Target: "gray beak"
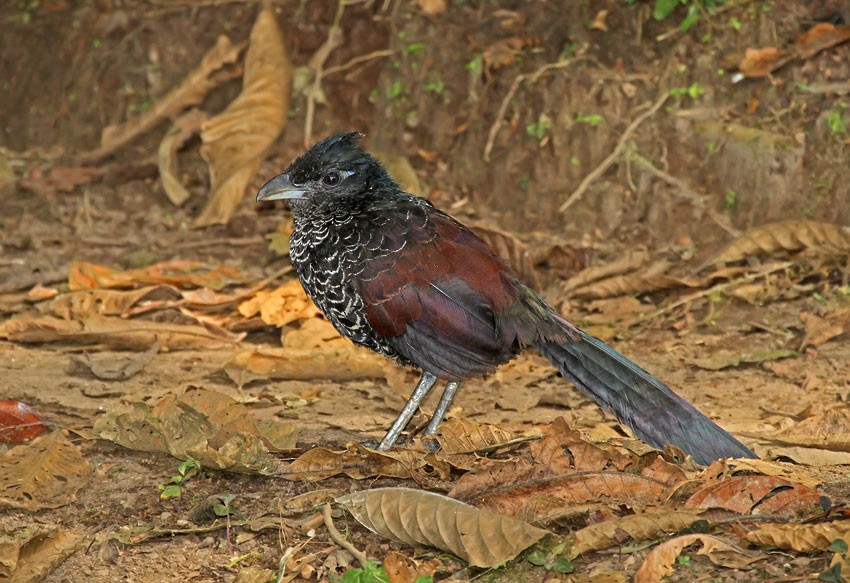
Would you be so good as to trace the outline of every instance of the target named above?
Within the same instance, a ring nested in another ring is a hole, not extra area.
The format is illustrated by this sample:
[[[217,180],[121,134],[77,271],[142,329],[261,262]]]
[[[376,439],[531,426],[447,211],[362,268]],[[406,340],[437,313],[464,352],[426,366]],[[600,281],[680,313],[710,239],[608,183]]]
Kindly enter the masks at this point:
[[[265,201],[295,199],[302,198],[305,196],[306,192],[303,188],[294,186],[286,173],[277,176],[266,183],[259,191],[256,198],[257,202]]]

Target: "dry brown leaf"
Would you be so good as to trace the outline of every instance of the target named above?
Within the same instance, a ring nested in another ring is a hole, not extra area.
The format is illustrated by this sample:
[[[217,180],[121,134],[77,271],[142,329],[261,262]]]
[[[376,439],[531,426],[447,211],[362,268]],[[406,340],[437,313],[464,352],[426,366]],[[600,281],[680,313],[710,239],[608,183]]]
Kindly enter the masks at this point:
[[[225,36],[219,36],[216,45],[205,54],[200,65],[189,74],[180,86],[173,89],[140,115],[119,126],[110,126],[104,129],[101,140],[101,146],[97,149],[80,156],[80,160],[88,162],[97,161],[110,155],[139,136],[149,131],[166,119],[175,115],[184,109],[199,104],[210,91],[219,84],[229,79],[231,75],[214,75],[222,68],[236,62],[245,46],[244,44],[235,45]]]
[[[566,281],[562,286],[563,292],[570,294],[573,290],[587,286],[594,282],[629,273],[639,270],[649,263],[650,259],[649,253],[645,251],[640,250],[638,251],[629,251],[620,258],[607,264],[587,267]]]
[[[495,566],[510,560],[549,533],[518,520],[476,508],[445,496],[425,491],[402,488],[379,488],[347,495],[337,499],[360,523],[381,536],[414,546],[429,545],[454,554],[468,562],[472,566],[485,568]]]
[[[49,313],[67,320],[76,319],[85,319],[94,315],[107,316],[119,316],[124,317],[142,311],[137,309],[142,304],[149,308],[152,304],[159,307],[176,306],[182,298],[181,293],[174,287],[163,285],[154,285],[139,288],[134,290],[84,289],[63,293],[52,299],[44,308]]]
[[[836,337],[841,335],[850,330],[850,309],[843,309],[826,315],[822,317],[803,311],[799,314],[800,320],[805,324],[806,334],[801,344],[800,351],[809,346],[817,347]]]
[[[177,153],[190,138],[200,132],[201,126],[207,117],[205,113],[193,108],[174,121],[171,128],[165,135],[159,145],[157,157],[157,162],[159,173],[166,195],[174,205],[180,206],[191,196],[178,176]]]
[[[591,30],[599,30],[605,32],[609,31],[606,22],[609,12],[608,10],[599,10],[596,14],[590,26]]]
[[[431,15],[436,15],[445,12],[447,8],[447,0],[418,0],[420,8],[424,14]]]
[[[157,263],[141,268],[125,270],[115,269],[106,266],[79,261],[73,262],[69,267],[69,286],[70,290],[121,288],[133,288],[142,285],[169,285],[180,288],[195,287],[203,287],[219,290],[229,285],[245,282],[247,278],[239,270],[225,265],[214,267],[195,261],[172,260]]]
[[[239,305],[238,310],[243,317],[249,318],[259,314],[265,324],[281,327],[299,320],[314,318],[320,314],[311,299],[307,296],[298,280],[294,279],[271,291],[262,290]]]
[[[700,517],[693,511],[676,511],[656,509],[648,512],[626,516],[584,527],[566,537],[568,552],[567,557],[572,560],[584,553],[602,550],[623,545],[628,540],[640,542],[666,536],[671,532],[678,532],[690,527]],[[630,538],[624,540],[624,534]]]
[[[284,348],[300,350],[309,349],[334,350],[339,349],[342,353],[356,347],[349,339],[342,338],[330,322],[321,318],[314,317],[300,321],[298,328],[287,330],[283,336],[282,343]]]
[[[536,463],[541,464],[556,474],[565,473],[569,471],[599,471],[609,469],[622,470],[632,462],[630,456],[626,456],[615,450],[607,450],[585,440],[580,432],[569,427],[563,417],[558,417],[546,430],[543,439],[531,444],[531,452],[533,459]]]
[[[745,364],[753,364],[782,359],[799,357],[801,354],[795,351],[781,348],[777,349],[766,348],[749,352],[735,352],[724,350],[713,351],[709,357],[690,359],[691,364],[703,369],[710,370],[720,370]]]
[[[224,111],[203,124],[201,155],[209,166],[211,195],[204,209],[194,223],[195,227],[226,223],[242,199],[262,160],[266,149],[278,136],[286,123],[289,106],[292,69],[272,5],[264,4],[251,31],[250,45],[246,53],[242,93]]]
[[[28,530],[22,533],[26,540],[15,539],[6,541],[0,536],[0,580],[16,583],[45,581],[50,574],[66,559],[80,548],[85,537],[81,534],[59,528],[55,528],[35,534]]]
[[[241,351],[225,366],[225,371],[230,375],[243,371],[273,379],[306,380],[335,380],[339,381],[372,378],[386,378],[388,367],[393,366],[391,362],[368,350],[349,343],[344,343],[321,349],[292,349],[288,348]],[[2,325],[0,325],[0,336],[2,336]]]
[[[654,548],[646,557],[634,576],[634,583],[658,583],[665,577],[673,575],[676,559],[685,548],[697,543],[702,543],[702,547],[695,553],[708,557],[715,565],[731,568],[739,568],[763,558],[759,555],[739,548],[715,536],[704,534],[690,534],[671,539]]]
[[[764,524],[746,533],[745,538],[748,542],[753,544],[805,552],[823,551],[837,539],[849,540],[850,534],[850,519],[836,522],[812,524]]]
[[[816,488],[822,483],[821,479],[795,464],[787,463],[772,462],[761,459],[743,459],[717,460],[702,472],[701,478],[718,479],[723,476],[746,474],[760,474],[781,477],[794,482],[802,484],[810,488]]]
[[[25,445],[15,446],[0,457],[0,505],[10,507],[31,510],[37,510],[43,508],[57,508],[70,503],[75,499],[76,493],[88,483],[91,475],[91,463],[83,457],[78,447],[68,441],[60,429],[49,434],[43,435]]]
[[[515,435],[494,425],[484,424],[468,419],[457,418],[444,421],[439,427],[437,433],[442,452],[447,454],[468,453],[491,450],[514,439]]]
[[[292,462],[280,475],[288,480],[313,482],[333,476],[343,474],[355,479],[362,479],[379,476],[407,478],[420,474],[426,469],[440,474],[445,478],[449,477],[450,467],[431,453],[424,455],[420,452],[407,449],[396,449],[389,451],[376,451],[351,442],[345,451],[337,452],[324,448],[315,448],[308,451]]]
[[[711,483],[697,491],[685,502],[684,507],[704,509],[721,508],[741,514],[780,516],[788,518],[801,518],[813,512],[821,512],[821,494],[812,488],[775,476],[738,475]]]
[[[146,352],[132,354],[123,357],[111,355],[99,358],[95,358],[86,352],[80,357],[72,357],[71,364],[89,372],[97,378],[108,380],[127,380],[145,368],[159,352],[160,348],[159,342],[155,342]]]
[[[417,174],[409,159],[405,156],[401,154],[392,153],[373,150],[371,154],[380,161],[387,171],[405,192],[420,196],[424,194]]]
[[[837,26],[831,23],[819,23],[800,35],[796,40],[795,47],[799,52],[801,58],[808,59],[823,50],[850,40],[850,25],[846,25]]]
[[[829,407],[821,412],[810,416],[790,427],[770,436],[772,441],[810,447],[816,447],[843,452],[850,452],[850,406],[846,403],[839,403]]]
[[[491,246],[496,252],[499,257],[506,261],[511,268],[518,274],[523,282],[535,289],[540,289],[540,279],[527,247],[522,241],[510,233],[490,227],[475,225],[471,227],[475,234]]]
[[[630,274],[614,276],[571,291],[570,296],[583,299],[596,299],[643,294],[682,287],[701,287],[705,284],[702,280],[678,278],[666,275],[648,275],[641,273],[632,273]]]
[[[49,316],[21,317],[0,323],[0,337],[13,342],[30,343],[67,342],[99,349],[145,351],[158,341],[165,350],[174,350],[202,348],[218,348],[232,345],[244,338],[244,334],[233,334],[223,329],[210,325],[178,325],[145,320],[132,320],[96,316],[80,321],[70,321]]]
[[[383,560],[382,565],[391,583],[415,583],[416,579],[421,576],[430,576],[432,580],[435,573],[440,564],[439,560],[433,559],[422,564],[397,552],[392,551]]]
[[[128,448],[143,451],[167,453],[179,459],[195,459],[205,467],[236,472],[270,474],[275,473],[281,464],[269,452],[280,436],[279,428],[257,423],[253,415],[245,406],[218,392],[193,387],[179,396],[172,394],[161,399],[153,409],[141,403],[128,411],[110,411],[95,422],[93,433]],[[294,425],[284,432],[294,436]],[[268,439],[267,432],[276,432],[274,439]]]
[[[747,77],[763,77],[768,75],[774,70],[786,62],[788,58],[783,58],[783,53],[775,47],[767,47],[758,49],[747,48],[743,57],[738,66],[741,73]]]
[[[767,224],[752,228],[731,243],[709,262],[710,264],[731,263],[757,256],[774,256],[800,252],[822,257],[842,256],[850,253],[850,228],[834,224],[807,220],[787,220]]]

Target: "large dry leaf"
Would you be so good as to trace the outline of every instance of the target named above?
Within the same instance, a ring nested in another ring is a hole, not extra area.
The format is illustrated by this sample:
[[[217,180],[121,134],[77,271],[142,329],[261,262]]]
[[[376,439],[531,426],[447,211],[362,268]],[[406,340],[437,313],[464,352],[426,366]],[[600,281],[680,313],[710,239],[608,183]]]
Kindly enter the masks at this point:
[[[658,509],[649,512],[624,516],[617,519],[590,525],[571,534],[566,537],[568,552],[567,556],[571,560],[582,554],[620,546],[629,540],[640,542],[666,536],[669,532],[679,532],[689,527],[700,518],[695,512],[663,510]]]
[[[449,477],[450,470],[449,465],[431,453],[424,455],[419,451],[397,448],[390,451],[376,451],[352,442],[345,451],[337,452],[324,448],[315,448],[308,451],[292,462],[280,475],[288,479],[298,481],[316,481],[343,474],[355,479],[362,479],[380,476],[403,478],[408,478],[420,475],[424,476],[427,471],[439,474],[443,480]]]
[[[711,260],[710,264],[732,263],[756,256],[774,256],[805,251],[808,254],[828,257],[841,256],[850,253],[850,228],[834,224],[807,220],[788,220],[766,224],[752,228],[730,244]]]
[[[183,184],[178,175],[177,158],[178,151],[189,139],[200,131],[201,127],[207,116],[203,111],[192,109],[176,120],[161,141],[158,149],[157,162],[159,173],[165,192],[171,202],[176,206],[180,206],[190,197],[190,193]]]
[[[507,444],[515,438],[513,434],[494,425],[483,424],[469,419],[449,419],[440,424],[437,433],[442,452],[449,454],[467,453],[491,450]]]
[[[262,290],[240,304],[238,310],[243,317],[250,318],[258,314],[266,324],[281,327],[299,320],[315,318],[319,315],[319,311],[304,291],[302,286],[296,278],[271,291]]]
[[[821,317],[804,311],[800,313],[799,317],[805,326],[806,332],[804,339],[801,343],[801,350],[809,346],[817,347],[826,342],[841,335],[850,330],[850,309],[842,309],[825,315]]]
[[[721,350],[713,351],[709,357],[690,359],[691,364],[703,369],[710,370],[720,370],[745,364],[753,364],[788,358],[800,357],[800,353],[792,350],[780,348],[764,348],[748,352],[733,351]]]
[[[11,443],[18,444],[30,441],[45,432],[48,426],[47,421],[27,404],[16,400],[0,400],[0,443]]]
[[[163,307],[176,305],[182,298],[180,292],[174,287],[163,285],[154,285],[131,290],[99,289],[83,289],[62,293],[45,304],[44,311],[66,320],[77,319],[85,319],[94,315],[107,316],[118,316],[125,317],[141,311],[140,306],[148,308],[152,305],[157,305]]]
[[[56,528],[35,534],[26,530],[22,535],[26,540],[8,538],[0,536],[0,581],[9,581],[9,583],[19,583],[44,581],[62,562],[79,549],[85,537],[83,535],[62,529]]]
[[[286,121],[289,106],[292,69],[280,29],[271,4],[266,4],[261,10],[251,32],[250,45],[245,58],[245,69],[242,92],[223,112],[203,124],[201,155],[209,166],[211,182],[211,197],[195,223],[195,227],[226,223],[238,205],[257,170],[267,148],[279,135]]]
[[[507,262],[510,267],[518,274],[523,282],[535,289],[540,289],[540,279],[527,247],[522,241],[510,233],[491,227],[480,225],[475,225],[471,228],[475,234],[486,242],[496,251],[497,255]]]
[[[104,129],[101,140],[101,145],[98,149],[79,156],[82,161],[90,162],[105,158],[137,137],[149,131],[166,119],[175,115],[186,108],[201,103],[210,90],[230,78],[230,74],[216,75],[214,74],[227,65],[235,63],[244,48],[244,44],[234,46],[226,36],[219,36],[216,45],[205,54],[200,65],[187,76],[183,83],[155,102],[153,106],[138,116],[119,126],[110,126]]]
[[[293,437],[289,443],[280,444],[280,432],[266,424],[258,423],[247,408],[223,394],[198,388],[191,388],[181,395],[167,395],[152,409],[146,405],[138,404],[128,411],[110,411],[95,422],[93,432],[100,437],[131,449],[169,454],[180,459],[195,459],[205,467],[238,472],[273,474],[281,464],[268,452],[277,445],[294,446],[294,427],[287,433]],[[266,434],[271,431],[276,435],[271,440]]]
[[[227,374],[234,378],[239,378],[241,372],[245,371],[262,378],[296,380],[334,380],[339,381],[387,377],[387,366],[393,366],[390,362],[367,350],[347,343],[315,349],[293,349],[289,348],[254,350],[245,351],[238,354],[225,367]]]
[[[72,357],[71,363],[80,369],[88,371],[97,378],[107,380],[127,380],[145,368],[154,358],[161,348],[159,342],[155,342],[147,351],[123,356],[107,355],[96,358],[86,352],[80,357]]]
[[[49,434],[40,436],[28,444],[15,447],[6,452],[0,459],[0,505],[31,510],[37,510],[43,508],[58,508],[74,501],[77,492],[88,483],[91,473],[91,463],[83,457],[78,447],[68,441],[61,430],[57,430]]]
[[[243,283],[247,278],[236,269],[225,265],[214,267],[195,261],[173,260],[160,262],[143,268],[124,270],[110,268],[106,266],[79,261],[73,262],[69,268],[69,286],[70,290],[120,288],[133,288],[142,285],[169,285],[180,288],[201,287],[219,290],[229,285]]]
[[[826,550],[836,539],[850,540],[850,521],[845,520],[836,522],[813,524],[778,524],[774,523],[761,525],[746,533],[744,538],[750,543],[763,546],[794,550],[801,552],[813,552]]]
[[[205,348],[218,348],[232,345],[244,338],[244,334],[234,334],[213,325],[182,325],[143,320],[132,320],[104,317],[92,317],[82,321],[70,321],[49,316],[16,318],[0,323],[0,337],[14,342],[31,343],[66,342],[102,349],[146,351],[157,341],[166,350]]]
[[[715,536],[704,534],[690,534],[671,539],[654,548],[646,557],[634,576],[634,583],[658,583],[665,577],[673,575],[676,560],[683,549],[700,542],[702,546],[696,553],[707,557],[716,565],[731,568],[740,568],[762,558],[760,555],[739,548]]]
[[[645,251],[630,251],[621,258],[617,260],[603,265],[587,267],[566,281],[562,286],[563,291],[568,294],[577,289],[588,286],[594,282],[637,271],[649,263],[650,259],[649,253]]]
[[[840,452],[850,452],[850,407],[845,403],[838,403],[821,412],[811,415],[790,427],[770,436],[770,440],[788,444],[809,447],[817,447]]]
[[[496,566],[510,560],[549,533],[518,520],[473,507],[445,496],[425,491],[402,488],[380,488],[347,495],[337,499],[360,523],[381,536],[414,546],[428,545],[450,552],[465,560],[472,566],[486,568]]]
[[[788,518],[799,518],[821,510],[821,496],[819,492],[806,486],[775,476],[762,476],[741,475],[730,477],[708,485],[695,492],[684,504],[684,508],[697,508],[702,509],[721,508],[742,514],[781,516]]]

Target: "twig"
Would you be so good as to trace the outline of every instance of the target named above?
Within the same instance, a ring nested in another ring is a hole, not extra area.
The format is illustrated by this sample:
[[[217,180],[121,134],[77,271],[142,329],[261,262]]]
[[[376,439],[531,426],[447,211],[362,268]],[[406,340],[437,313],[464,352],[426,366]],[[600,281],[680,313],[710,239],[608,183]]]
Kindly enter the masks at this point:
[[[501,103],[493,123],[488,134],[488,139],[484,151],[483,157],[486,162],[490,162],[490,157],[495,139],[503,123],[504,117],[509,106],[520,85],[527,80],[536,83],[543,74],[553,69],[561,69],[586,58],[584,57],[577,57],[579,58],[567,59],[543,65],[538,70],[533,73],[520,74],[515,79]]]
[[[314,76],[312,84],[307,92],[307,103],[305,119],[304,147],[309,147],[312,143],[312,127],[315,114],[316,96],[321,94],[321,85],[323,77],[323,68],[324,64],[338,43],[341,19],[347,2],[346,0],[339,0],[336,14],[327,34],[327,38],[310,60],[310,66],[313,70]]]
[[[379,50],[363,55],[358,56],[353,58],[344,64],[329,68],[324,70],[323,77],[340,72],[345,71],[360,63],[366,62],[375,59],[391,56],[395,51],[388,49]]]
[[[632,152],[628,157],[635,162],[641,167],[657,177],[680,190],[680,195],[685,198],[691,201],[699,208],[704,208],[706,203],[700,195],[686,182],[654,166],[650,160],[642,156],[636,152]]]
[[[346,550],[357,559],[361,566],[365,568],[368,558],[363,552],[359,550],[346,540],[336,528],[332,520],[330,503],[326,503],[322,512],[325,525],[333,541]]]
[[[616,160],[620,155],[627,142],[640,125],[659,110],[669,98],[669,93],[665,90],[662,94],[648,110],[636,118],[625,130],[618,141],[614,149],[609,156],[584,178],[580,184],[559,208],[559,212],[564,212],[577,201],[578,201],[591,184],[603,174]]]
[[[660,309],[650,313],[644,317],[643,323],[645,323],[700,298],[706,297],[735,285],[752,281],[779,271],[785,270],[793,266],[794,262],[788,261],[773,265],[768,267],[757,272],[748,274],[742,277],[730,280],[713,286],[686,297]]]

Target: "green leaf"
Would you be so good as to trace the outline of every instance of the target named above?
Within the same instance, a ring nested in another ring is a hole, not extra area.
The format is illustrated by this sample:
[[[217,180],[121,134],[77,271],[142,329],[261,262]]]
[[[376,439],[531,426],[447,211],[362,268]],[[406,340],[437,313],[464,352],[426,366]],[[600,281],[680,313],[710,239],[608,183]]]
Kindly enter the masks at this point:
[[[526,560],[532,564],[536,566],[544,566],[546,563],[546,557],[544,553],[538,550],[536,550],[531,552],[526,556]]]
[[[653,16],[656,20],[660,21],[666,18],[678,7],[682,0],[656,0],[653,10]]]
[[[836,539],[828,546],[826,550],[830,552],[837,553],[848,553],[848,546],[847,542],[842,539]]]
[[[172,484],[173,485],[160,485],[159,487],[161,491],[160,498],[164,499],[180,497],[182,492],[180,486]]]
[[[684,33],[694,26],[698,21],[700,17],[700,13],[698,8],[697,8],[696,4],[691,4],[688,9],[688,13],[679,25],[679,30]]]

